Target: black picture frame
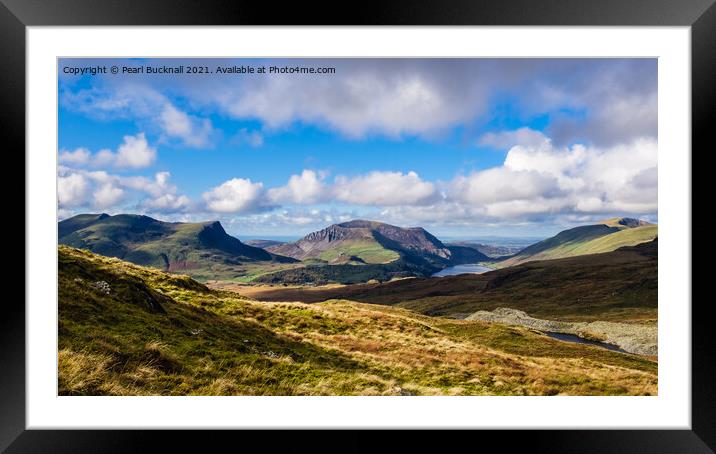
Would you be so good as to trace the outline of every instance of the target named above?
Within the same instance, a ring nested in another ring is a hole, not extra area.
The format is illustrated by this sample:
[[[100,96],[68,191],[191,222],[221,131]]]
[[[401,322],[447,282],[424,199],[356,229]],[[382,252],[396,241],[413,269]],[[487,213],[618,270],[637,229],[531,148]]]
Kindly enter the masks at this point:
[[[497,1],[469,0],[433,2],[398,0],[378,2],[343,3],[339,2],[252,2],[236,0],[195,1],[177,0],[134,1],[130,0],[0,0],[0,93],[2,97],[1,122],[8,154],[12,150],[25,149],[25,33],[28,26],[155,25],[513,25],[550,26],[691,26],[692,104],[692,150],[714,146],[710,136],[716,104],[716,7],[713,0],[609,0],[605,1],[571,0],[505,0]],[[716,387],[714,383],[714,343],[708,313],[711,300],[692,298],[692,430],[564,430],[503,432],[489,430],[465,438],[479,437],[481,447],[508,442],[511,449],[558,452],[713,452],[716,447]],[[0,320],[0,452],[126,452],[159,440],[164,448],[205,449],[208,436],[217,447],[220,441],[236,442],[236,435],[229,430],[208,434],[177,431],[93,431],[25,430],[25,310],[18,298],[6,298]],[[381,448],[404,452],[411,445],[427,446],[438,441],[443,450],[458,439],[450,435],[414,431],[381,443]],[[266,447],[295,451],[302,446],[314,450],[335,450],[318,442],[315,434],[294,432],[287,436],[262,435]],[[342,450],[366,451],[375,447],[361,432],[333,433],[343,440]]]

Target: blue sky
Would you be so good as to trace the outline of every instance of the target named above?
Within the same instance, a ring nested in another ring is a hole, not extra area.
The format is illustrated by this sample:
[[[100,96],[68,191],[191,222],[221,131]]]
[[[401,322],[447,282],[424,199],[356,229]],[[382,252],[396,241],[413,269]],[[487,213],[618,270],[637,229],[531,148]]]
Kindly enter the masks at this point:
[[[441,236],[546,236],[567,227],[623,214],[657,221],[657,101],[657,67],[655,59],[266,59],[63,59],[59,61],[58,205],[61,218],[84,212],[143,213],[163,220],[188,221],[220,219],[228,231],[241,237],[299,235],[359,216],[405,226],[422,226]],[[333,68],[332,74],[218,74],[219,66]],[[146,74],[146,69],[205,66],[211,74]],[[120,68],[120,74],[90,74],[91,67]],[[122,68],[144,68],[145,74],[122,74]]]

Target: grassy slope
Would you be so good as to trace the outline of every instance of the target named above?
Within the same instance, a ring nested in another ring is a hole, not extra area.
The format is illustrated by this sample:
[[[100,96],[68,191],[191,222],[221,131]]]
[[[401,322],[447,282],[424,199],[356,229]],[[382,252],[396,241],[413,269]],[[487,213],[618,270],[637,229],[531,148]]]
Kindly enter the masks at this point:
[[[214,233],[220,240],[226,240],[231,244],[214,244],[206,239],[202,240],[202,234],[211,223],[166,223],[142,216],[134,215],[120,215],[104,218],[97,215],[80,215],[60,223],[58,229],[72,232],[61,237],[60,242],[75,247],[88,249],[106,256],[115,257],[137,264],[190,275],[198,280],[219,279],[242,282],[248,281],[260,275],[301,266],[296,263],[283,263],[271,259],[270,255],[263,250],[240,244],[237,240],[219,232]],[[249,257],[240,255],[244,252],[255,256]]]
[[[610,252],[624,246],[633,246],[650,241],[657,237],[658,225],[649,225],[631,228],[612,223],[580,227],[561,232],[553,237],[531,246],[514,256],[494,264],[497,267],[501,268],[538,260],[549,260],[591,254]]]
[[[352,284],[377,280],[383,282],[398,278],[402,278],[417,275],[428,275],[438,270],[426,263],[415,263],[402,259],[384,264],[344,264],[324,265],[308,264],[304,267],[298,267],[261,275],[254,278],[252,282],[268,284],[291,285],[323,285],[335,283],[346,284]]]
[[[625,246],[632,246],[650,241],[657,237],[658,231],[658,226],[654,225],[648,225],[639,227],[624,229],[605,236],[588,241],[571,250],[569,255],[582,255],[609,252]]]
[[[479,275],[464,275],[424,279],[410,279],[381,284],[365,284],[321,289],[279,288],[269,289],[254,295],[255,299],[317,302],[333,298],[342,298],[377,304],[396,305],[430,315],[467,315],[479,310],[493,310],[498,307],[508,307],[522,310],[535,317],[549,319],[579,321],[610,320],[614,321],[656,319],[657,313],[657,241],[608,253],[573,257],[555,260],[532,262]]]
[[[63,246],[59,247],[59,394],[221,395],[232,394],[328,395],[373,394],[653,394],[657,392],[656,363],[644,358],[611,352],[600,348],[560,342],[527,330],[499,325],[425,317],[403,309],[337,300],[315,305],[295,303],[259,303],[230,292],[213,291],[187,277],[168,274]]]
[[[385,248],[377,241],[361,240],[356,240],[352,241],[342,241],[335,247],[321,252],[317,258],[329,262],[335,261],[342,256],[347,257],[354,256],[369,264],[379,264],[388,263],[399,259],[400,255],[396,252]]]

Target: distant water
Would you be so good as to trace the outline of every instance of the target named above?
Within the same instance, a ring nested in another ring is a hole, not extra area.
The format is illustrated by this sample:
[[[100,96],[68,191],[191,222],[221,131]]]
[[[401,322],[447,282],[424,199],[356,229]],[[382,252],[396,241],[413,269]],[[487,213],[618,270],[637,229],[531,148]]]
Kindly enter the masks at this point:
[[[488,267],[476,264],[463,264],[446,268],[438,272],[433,274],[432,277],[439,277],[462,274],[480,274],[494,270]]]
[[[575,335],[562,333],[548,332],[543,332],[548,336],[562,341],[578,343],[591,345],[595,345],[609,350],[625,353],[628,353],[619,347],[614,345],[597,341],[585,339]]]

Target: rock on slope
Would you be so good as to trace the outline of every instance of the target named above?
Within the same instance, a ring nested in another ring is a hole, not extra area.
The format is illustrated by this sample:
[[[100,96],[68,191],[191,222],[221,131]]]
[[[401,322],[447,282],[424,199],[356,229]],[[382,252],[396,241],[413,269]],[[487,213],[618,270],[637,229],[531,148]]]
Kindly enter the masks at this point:
[[[597,340],[617,346],[630,353],[646,355],[657,355],[657,339],[658,329],[656,325],[647,325],[610,322],[603,321],[585,322],[573,322],[555,321],[533,318],[523,311],[507,308],[498,308],[493,311],[478,311],[467,317],[466,320],[479,320],[521,326],[545,332],[572,334],[587,339]]]

